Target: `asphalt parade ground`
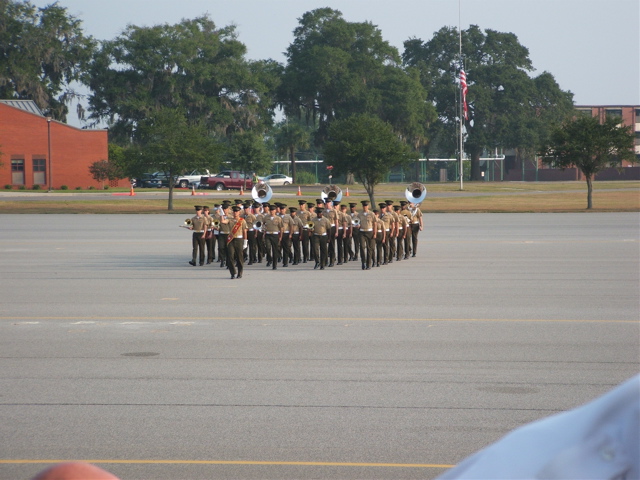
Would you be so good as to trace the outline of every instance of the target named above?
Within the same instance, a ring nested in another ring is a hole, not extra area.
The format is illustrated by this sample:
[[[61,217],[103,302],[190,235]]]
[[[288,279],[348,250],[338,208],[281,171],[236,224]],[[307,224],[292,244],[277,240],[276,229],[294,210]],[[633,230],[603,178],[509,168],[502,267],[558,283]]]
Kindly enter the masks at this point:
[[[362,272],[359,261],[318,271],[309,263],[271,271],[264,263],[245,267],[243,278],[235,281],[217,265],[191,267],[191,233],[179,227],[185,219],[179,215],[0,215],[0,479],[27,479],[53,463],[71,460],[90,461],[124,479],[389,479],[432,478],[518,426],[576,406],[597,397],[640,371],[640,221],[638,213],[516,214],[426,214],[417,257]]]

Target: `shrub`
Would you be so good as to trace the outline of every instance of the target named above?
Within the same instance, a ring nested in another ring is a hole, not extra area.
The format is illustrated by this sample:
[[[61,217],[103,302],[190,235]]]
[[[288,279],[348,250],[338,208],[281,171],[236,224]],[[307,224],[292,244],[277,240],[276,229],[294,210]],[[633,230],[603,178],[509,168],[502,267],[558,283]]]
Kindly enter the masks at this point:
[[[77,190],[82,190],[82,187],[78,186],[74,189]]]
[[[89,186],[89,190],[95,190],[96,188],[96,187],[92,185],[93,186]]]
[[[39,190],[41,189],[41,185],[37,184],[35,185],[33,185],[32,190]]]
[[[314,174],[306,171],[296,172],[296,184],[300,185],[301,184],[315,184],[316,182],[316,178]]]
[[[13,189],[13,185],[9,184],[5,184],[4,188],[7,190],[11,190]]]
[[[104,190],[108,190],[109,189],[109,185],[104,185],[103,188]]]
[[[19,188],[19,190],[26,190],[26,186],[24,185],[20,185]]]
[[[67,185],[63,185],[59,188],[62,190],[68,190],[68,186]]]

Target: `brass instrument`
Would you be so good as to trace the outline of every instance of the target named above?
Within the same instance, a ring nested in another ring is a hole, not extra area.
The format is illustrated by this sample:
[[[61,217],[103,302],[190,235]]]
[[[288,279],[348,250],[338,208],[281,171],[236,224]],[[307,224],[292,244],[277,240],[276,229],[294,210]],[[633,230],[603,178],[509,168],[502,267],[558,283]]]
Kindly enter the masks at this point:
[[[256,202],[263,203],[268,202],[271,198],[273,193],[271,187],[266,183],[261,181],[254,186],[251,193],[253,198]]]
[[[255,230],[262,231],[264,225],[262,221],[259,220],[254,223],[252,228]]]
[[[426,198],[427,192],[425,185],[418,182],[412,182],[407,188],[405,192],[405,196],[408,202],[416,204],[422,202]]]
[[[184,222],[184,224],[183,225],[179,225],[179,227],[190,229],[192,229],[192,222],[191,218],[187,218]]]
[[[311,230],[313,230],[315,225],[313,221],[308,221],[304,226],[304,228]]]
[[[321,192],[321,198],[325,201],[330,200],[333,202],[339,202],[342,198],[342,190],[336,185],[327,185]]]
[[[351,223],[352,225],[352,226],[356,227],[360,226],[360,218],[354,218]]]
[[[214,219],[212,223],[212,228],[216,230],[218,230],[220,227],[220,221],[216,219]]]

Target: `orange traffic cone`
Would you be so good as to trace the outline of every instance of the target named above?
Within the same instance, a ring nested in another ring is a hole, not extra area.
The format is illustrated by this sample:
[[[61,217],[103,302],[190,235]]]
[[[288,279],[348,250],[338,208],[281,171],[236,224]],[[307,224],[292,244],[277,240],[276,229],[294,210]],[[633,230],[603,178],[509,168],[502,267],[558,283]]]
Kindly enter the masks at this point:
[[[129,196],[135,196],[135,194],[134,189],[132,184],[131,186]]]
[[[244,195],[243,187],[241,185],[240,190],[240,194],[238,195],[242,195],[240,196]]]
[[[346,197],[350,196],[348,186],[346,189],[345,195]]]
[[[302,196],[301,190],[300,186],[298,187],[297,196]]]
[[[191,195],[194,196],[196,195],[195,190],[195,185],[192,185],[192,191]]]

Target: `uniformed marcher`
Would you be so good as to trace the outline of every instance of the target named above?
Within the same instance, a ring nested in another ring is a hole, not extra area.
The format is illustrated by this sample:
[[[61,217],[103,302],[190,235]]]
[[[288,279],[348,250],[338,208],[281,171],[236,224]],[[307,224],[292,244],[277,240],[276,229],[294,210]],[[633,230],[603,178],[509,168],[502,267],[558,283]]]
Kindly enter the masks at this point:
[[[374,210],[374,214],[376,215],[376,253],[375,266],[378,267],[385,264],[386,254],[386,237],[387,227],[382,219],[382,210],[386,208],[386,204],[379,204],[380,210]]]
[[[207,260],[205,264],[211,264],[215,259],[215,247],[217,246],[215,243],[217,239],[214,235],[213,230],[213,218],[210,214],[210,208],[207,206],[203,206],[203,214],[206,220],[206,233],[205,237],[206,255]]]
[[[230,231],[228,226],[228,222],[224,222],[231,217],[230,214],[230,202],[224,201],[221,208],[220,221],[219,233],[218,238],[218,251],[220,263],[220,268],[227,267],[227,241],[228,235]]]
[[[383,251],[382,258],[377,258],[377,262],[383,265],[388,265],[389,249],[389,240],[392,227],[392,216],[388,214],[387,210],[387,206],[386,202],[384,202],[379,204],[379,217],[378,217],[383,224],[384,228]]]
[[[423,230],[423,215],[419,207],[419,204],[415,204],[411,203],[410,209],[411,216],[412,248],[412,257],[415,257],[417,253],[417,249],[419,232]]]
[[[323,270],[327,264],[328,254],[328,237],[330,236],[331,228],[330,220],[324,217],[324,208],[316,208],[315,212],[316,216],[311,220],[314,225],[312,232],[312,245],[314,256],[316,262],[314,268]]]
[[[363,208],[363,212],[359,213],[358,216],[360,220],[359,236],[360,246],[359,244],[361,263],[362,261],[362,269],[370,270],[374,262],[376,235],[376,222],[375,215],[369,210],[370,206],[369,201],[361,201]]]
[[[240,215],[242,209],[239,205],[233,206],[233,219],[224,219],[223,224],[227,224],[229,228],[229,232],[227,240],[227,264],[231,275],[231,279],[238,278],[242,278],[244,257],[243,252],[243,247],[244,241],[247,237],[247,225],[244,219]]]
[[[283,233],[283,223],[281,218],[276,213],[276,205],[269,205],[269,213],[264,215],[263,219],[265,230],[265,243],[267,254],[267,267],[272,266],[273,270],[277,269],[277,264],[280,247],[280,244]]]
[[[256,221],[256,216],[254,212],[253,206],[247,206],[245,203],[245,214],[244,219],[247,225],[248,230],[247,234],[248,246],[248,265],[251,265],[255,262],[257,262],[257,244],[256,235],[257,233],[254,228],[254,225]]]
[[[334,205],[334,209],[336,213],[336,225],[337,233],[336,237],[337,257],[337,265],[341,265],[347,261],[346,254],[346,250],[344,247],[344,243],[345,235],[347,232],[346,205],[342,205],[337,202]]]
[[[310,239],[309,232],[307,226],[310,219],[310,214],[309,209],[313,207],[313,204],[305,202],[305,200],[299,200],[299,206],[300,210],[298,216],[304,226],[300,235],[301,243],[302,258],[302,262],[305,263],[310,259]]]
[[[298,265],[301,261],[301,237],[303,230],[303,224],[301,220],[298,216],[297,208],[291,206],[289,209],[292,222],[292,232],[291,241],[293,252],[293,265]]]
[[[406,238],[406,233],[409,228],[409,224],[405,216],[400,214],[402,206],[398,205],[393,207],[398,219],[397,227],[396,248],[396,261],[400,261],[404,256],[404,245]]]
[[[200,266],[204,265],[205,257],[205,247],[206,225],[206,220],[202,213],[203,206],[195,206],[196,215],[191,220],[190,229],[193,231],[192,236],[192,260],[188,263],[193,266],[196,266],[196,260],[199,256],[199,264]]]
[[[396,253],[396,245],[398,230],[398,217],[393,208],[393,200],[386,200],[385,202],[387,206],[386,210],[386,214],[390,216],[391,220],[390,225],[390,229],[388,233],[388,238],[387,245],[388,243],[387,254],[387,262],[392,263]]]
[[[410,219],[411,215],[408,206],[409,202],[403,200],[399,202],[401,207],[400,214],[406,218],[407,230],[405,235],[404,246],[404,259],[408,259],[411,252],[411,244],[412,238],[411,227],[411,223]]]
[[[360,248],[360,242],[359,237],[360,229],[359,225],[353,225],[353,222],[359,218],[359,215],[356,209],[356,203],[349,203],[349,214],[351,225],[349,231],[348,252],[349,256],[349,260],[357,261]]]
[[[288,208],[286,204],[280,204],[280,215],[282,219],[283,223],[283,233],[281,242],[282,262],[282,267],[288,267],[289,261],[292,257],[291,244],[291,239],[293,231],[293,222],[291,216],[287,212],[287,208]]]
[[[336,241],[338,233],[337,228],[337,214],[333,207],[333,203],[331,199],[327,198],[325,201],[325,209],[322,215],[329,220],[331,225],[331,229],[328,235],[328,255],[329,267],[333,267],[336,259]]]

